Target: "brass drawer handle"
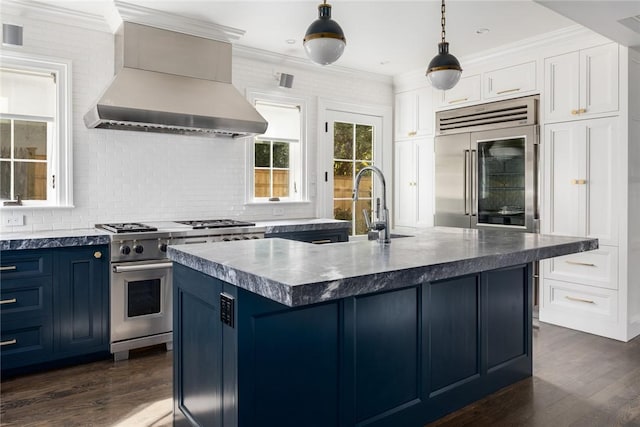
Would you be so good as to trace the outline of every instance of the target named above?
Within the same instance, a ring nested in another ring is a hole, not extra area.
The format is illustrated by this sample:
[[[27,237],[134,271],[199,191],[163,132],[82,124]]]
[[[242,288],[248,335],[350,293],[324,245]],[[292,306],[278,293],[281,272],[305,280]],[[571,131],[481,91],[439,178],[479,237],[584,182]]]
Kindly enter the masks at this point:
[[[587,112],[587,110],[583,108],[575,110],[571,110],[571,114],[574,115],[582,114]]]
[[[585,185],[587,181],[584,179],[574,179],[570,181],[572,182],[571,183],[575,185]]]
[[[13,299],[2,300],[0,301],[0,305],[3,304],[10,304],[18,302],[16,298],[11,298]]]
[[[330,239],[325,239],[323,240],[316,240],[311,242],[311,243],[316,244],[321,244],[332,243],[332,240]]]
[[[569,296],[565,296],[566,299],[573,301],[582,302],[590,304],[594,304],[596,303],[592,300],[588,300],[586,299],[573,297]]]
[[[417,135],[417,131],[410,131],[412,132],[408,132],[408,136],[413,136]]]
[[[10,339],[12,340],[4,341],[0,342],[0,346],[11,345],[18,343],[16,339]]]
[[[13,265],[15,266],[4,266],[0,267],[0,271],[10,271],[17,270],[17,266]]]
[[[503,94],[507,93],[516,92],[522,90],[519,88],[512,88],[514,89],[509,89],[496,92],[499,96],[499,94]]]
[[[596,264],[590,263],[580,262],[576,261],[566,260],[565,262],[569,264],[587,266],[592,267],[596,267]]]
[[[451,104],[456,103],[463,102],[468,100],[468,97],[464,97],[466,98],[461,98],[454,100],[449,101],[448,103]]]
[[[580,114],[578,112],[578,110],[574,110],[576,109],[572,110],[571,109],[571,114],[574,115]]]

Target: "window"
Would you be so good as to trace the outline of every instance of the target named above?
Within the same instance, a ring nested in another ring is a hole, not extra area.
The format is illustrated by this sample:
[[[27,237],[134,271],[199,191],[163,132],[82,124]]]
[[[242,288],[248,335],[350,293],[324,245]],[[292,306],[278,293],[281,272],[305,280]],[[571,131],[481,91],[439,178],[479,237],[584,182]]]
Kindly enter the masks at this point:
[[[257,110],[269,123],[266,133],[254,138],[251,149],[252,157],[251,165],[252,175],[250,179],[251,184],[250,199],[254,202],[281,201],[304,201],[306,197],[305,185],[303,181],[303,155],[304,149],[303,130],[304,103],[294,99],[279,97],[259,97],[252,100]]]
[[[0,200],[6,201],[21,199],[23,205],[31,207],[44,206],[71,206],[71,166],[69,132],[68,79],[70,75],[68,63],[20,56],[16,54],[3,52],[0,56],[1,63],[0,72]]]

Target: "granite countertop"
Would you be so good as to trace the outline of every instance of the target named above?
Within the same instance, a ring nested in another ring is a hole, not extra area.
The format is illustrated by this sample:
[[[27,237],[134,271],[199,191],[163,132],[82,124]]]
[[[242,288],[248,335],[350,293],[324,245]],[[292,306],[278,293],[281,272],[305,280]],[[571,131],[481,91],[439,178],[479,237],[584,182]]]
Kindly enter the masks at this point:
[[[376,242],[363,240],[323,245],[280,239],[272,239],[169,246],[168,257],[176,262],[288,306],[298,306],[369,293],[490,270],[598,248],[597,239],[567,237],[500,231],[436,227],[421,231],[417,236],[395,239],[386,247]]]
[[[88,229],[52,230],[32,232],[17,232],[3,233],[0,237],[0,250],[17,250],[79,246],[110,244],[110,233],[105,231],[91,228]]]
[[[351,222],[348,221],[324,218],[318,219],[298,219],[267,221],[253,221],[256,223],[256,227],[265,227],[265,234],[273,234],[293,232],[326,230],[347,229],[351,229]]]
[[[112,233],[102,230],[89,228],[85,229],[72,229],[1,233],[0,238],[0,250],[18,250],[92,245],[109,244]],[[346,228],[350,228],[350,222],[332,219],[320,219],[310,218],[308,219],[287,219],[271,221],[254,221],[257,227],[265,227],[265,234],[272,234],[303,231],[330,230]],[[171,224],[178,225],[181,230],[190,228],[171,222],[164,222],[164,224]],[[155,221],[145,221],[150,223]]]

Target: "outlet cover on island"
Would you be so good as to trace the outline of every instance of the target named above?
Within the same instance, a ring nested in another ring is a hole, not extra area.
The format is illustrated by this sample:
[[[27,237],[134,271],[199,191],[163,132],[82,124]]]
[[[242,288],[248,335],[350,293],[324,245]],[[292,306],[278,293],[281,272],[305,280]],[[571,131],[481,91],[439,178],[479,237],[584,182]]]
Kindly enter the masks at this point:
[[[284,208],[279,207],[277,208],[273,208],[273,215],[276,216],[280,216],[284,215]]]
[[[14,215],[10,216],[3,216],[3,220],[2,221],[4,226],[20,226],[24,225],[24,215]]]

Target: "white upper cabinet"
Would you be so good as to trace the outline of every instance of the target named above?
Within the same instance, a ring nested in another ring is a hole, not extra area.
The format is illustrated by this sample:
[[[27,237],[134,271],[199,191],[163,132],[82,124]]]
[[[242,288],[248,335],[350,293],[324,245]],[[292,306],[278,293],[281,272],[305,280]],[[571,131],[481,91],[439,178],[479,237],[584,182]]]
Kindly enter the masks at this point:
[[[581,236],[599,239],[600,245],[617,245],[618,241],[617,215],[620,209],[617,194],[619,187],[616,182],[617,136],[617,117],[553,124],[545,126],[546,136],[544,144],[545,216],[547,223],[543,225],[543,232],[551,234]]]
[[[480,74],[473,75],[462,77],[454,87],[445,91],[437,91],[438,106],[442,107],[450,107],[479,101],[481,98],[481,78]]]
[[[572,120],[596,116],[618,111],[618,93],[619,89],[618,64],[618,45],[614,43],[573,52],[545,59],[545,123]]]
[[[483,99],[499,98],[528,93],[536,89],[536,63],[533,61],[487,72],[483,74]]]
[[[430,87],[426,87],[406,92],[397,93],[395,97],[395,140],[400,140],[420,136],[429,135],[433,134],[434,120],[434,116],[432,104],[432,96]]]

